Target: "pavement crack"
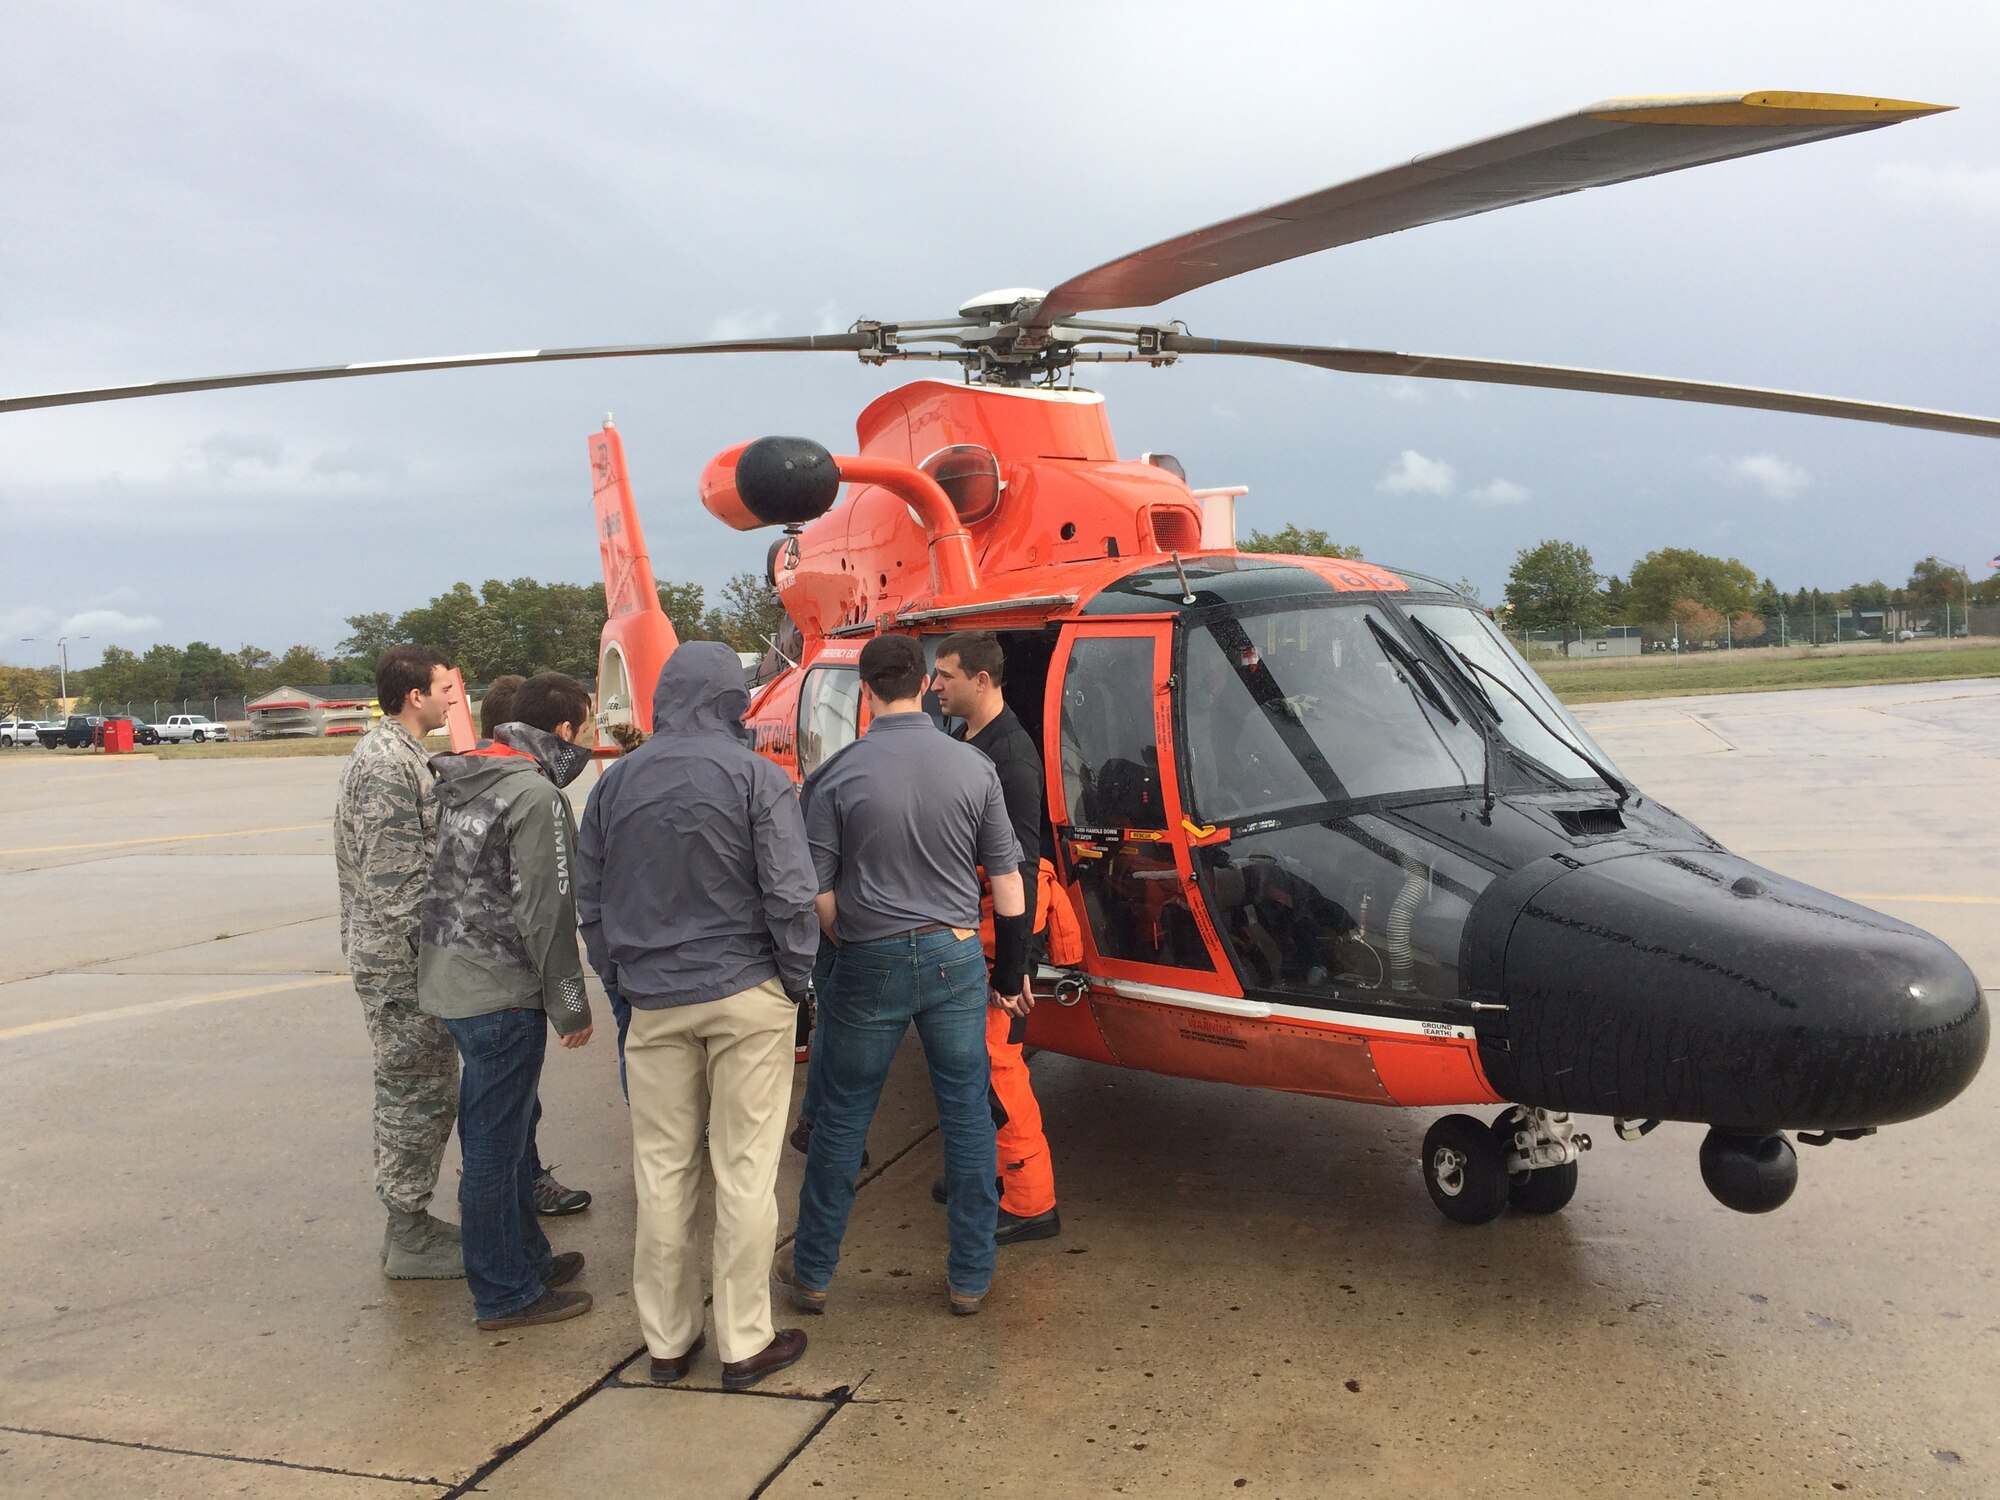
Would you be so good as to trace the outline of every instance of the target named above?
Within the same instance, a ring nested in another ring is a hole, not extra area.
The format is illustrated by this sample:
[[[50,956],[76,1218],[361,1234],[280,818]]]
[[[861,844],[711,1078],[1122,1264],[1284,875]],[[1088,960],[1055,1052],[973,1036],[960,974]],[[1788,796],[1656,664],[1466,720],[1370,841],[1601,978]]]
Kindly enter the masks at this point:
[[[482,1481],[550,1430],[559,1422],[601,1391],[613,1388],[619,1371],[648,1350],[642,1345],[617,1359],[602,1376],[588,1385],[520,1437],[498,1449],[487,1461],[446,1491],[440,1500],[453,1500],[476,1491]]]
[[[210,1460],[407,1484],[428,1487],[441,1487],[447,1482],[441,1479],[372,1472],[272,1458],[191,1449],[150,1442],[116,1439],[0,1423],[0,1431],[55,1440],[71,1441],[152,1453],[201,1458]]]
[[[833,1393],[826,1410],[822,1415],[749,1495],[748,1500],[759,1500],[788,1468],[815,1440],[844,1407],[852,1402],[853,1396],[873,1375],[872,1369],[864,1372],[852,1387],[842,1388]]]
[[[98,961],[84,968],[60,968],[20,975],[0,982],[0,988],[49,977],[127,972],[104,969],[105,965],[124,964],[212,945],[217,942],[235,940],[326,920],[332,913],[321,911],[311,915],[229,933],[226,937],[208,939],[192,943],[182,942],[160,948],[116,955]],[[305,969],[287,972],[330,973],[346,972],[338,970]],[[182,976],[148,974],[144,977],[169,978]]]

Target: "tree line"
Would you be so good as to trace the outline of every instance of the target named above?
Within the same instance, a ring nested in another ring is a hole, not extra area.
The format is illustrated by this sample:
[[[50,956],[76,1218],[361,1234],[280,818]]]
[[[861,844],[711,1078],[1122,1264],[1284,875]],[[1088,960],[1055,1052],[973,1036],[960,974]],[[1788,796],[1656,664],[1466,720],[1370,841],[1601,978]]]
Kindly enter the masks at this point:
[[[1700,642],[1730,634],[1739,641],[1760,639],[1780,615],[1831,617],[1838,612],[1901,608],[1941,622],[1949,605],[1956,612],[1967,604],[2000,604],[2000,575],[1975,585],[1964,569],[1930,555],[1914,564],[1905,583],[1894,586],[1878,578],[1832,590],[1804,586],[1789,594],[1736,558],[1720,558],[1685,548],[1658,549],[1639,559],[1625,576],[1600,573],[1586,547],[1552,539],[1518,553],[1505,589],[1505,618],[1509,629],[1579,631],[1614,625],[1678,627],[1682,639]]]
[[[113,703],[253,697],[279,686],[309,687],[338,683],[370,684],[379,653],[395,644],[420,644],[438,648],[475,685],[503,674],[556,670],[593,683],[606,607],[603,584],[545,583],[525,577],[506,582],[489,579],[476,590],[463,581],[414,609],[347,616],[348,633],[331,652],[302,643],[277,654],[252,644],[228,652],[201,640],[180,647],[160,643],[140,653],[115,645],[105,648],[99,665],[69,672],[71,695]],[[727,580],[712,604],[699,583],[670,582],[659,586],[661,605],[682,640],[720,640],[738,651],[763,651],[784,619],[776,593],[759,574],[740,573]],[[0,698],[37,703],[56,697],[56,673],[39,668],[5,668],[0,680]]]

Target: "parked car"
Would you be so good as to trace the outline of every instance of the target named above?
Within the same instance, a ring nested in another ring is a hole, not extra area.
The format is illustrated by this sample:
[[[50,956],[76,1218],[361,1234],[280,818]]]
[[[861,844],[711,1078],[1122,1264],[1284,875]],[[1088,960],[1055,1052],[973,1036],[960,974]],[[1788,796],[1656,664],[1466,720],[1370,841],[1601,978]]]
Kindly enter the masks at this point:
[[[160,743],[161,737],[158,727],[135,715],[131,715],[134,743],[142,745],[156,745]]]
[[[46,728],[41,735],[43,743],[53,748],[58,745],[69,748],[87,748],[100,743],[103,718],[97,715],[72,715],[52,736]]]
[[[15,718],[0,720],[0,748],[10,748],[37,744],[43,726],[37,721]]]
[[[179,714],[170,716],[163,724],[155,726],[160,742],[171,743],[226,741],[231,738],[228,726],[197,714]]]

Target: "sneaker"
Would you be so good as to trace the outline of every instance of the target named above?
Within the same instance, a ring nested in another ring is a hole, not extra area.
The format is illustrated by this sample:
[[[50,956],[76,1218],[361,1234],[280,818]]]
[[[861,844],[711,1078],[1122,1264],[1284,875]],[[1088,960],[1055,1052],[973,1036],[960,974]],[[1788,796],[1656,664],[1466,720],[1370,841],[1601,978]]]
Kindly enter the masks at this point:
[[[559,1183],[553,1176],[553,1167],[548,1167],[533,1181],[532,1194],[537,1214],[544,1216],[566,1216],[584,1211],[591,1205],[592,1196],[588,1191],[568,1188]]]
[[[802,1312],[820,1314],[824,1312],[828,1299],[828,1290],[806,1287],[798,1281],[794,1261],[794,1250],[788,1245],[774,1258],[773,1273],[777,1280],[788,1288],[793,1305]]]
[[[532,1304],[510,1315],[492,1318],[478,1318],[475,1323],[481,1331],[502,1331],[563,1321],[580,1316],[592,1309],[593,1301],[591,1293],[580,1291],[545,1290],[544,1294]]]
[[[580,1274],[585,1262],[584,1254],[578,1251],[566,1251],[554,1256],[550,1270],[542,1277],[546,1291],[563,1286]]]

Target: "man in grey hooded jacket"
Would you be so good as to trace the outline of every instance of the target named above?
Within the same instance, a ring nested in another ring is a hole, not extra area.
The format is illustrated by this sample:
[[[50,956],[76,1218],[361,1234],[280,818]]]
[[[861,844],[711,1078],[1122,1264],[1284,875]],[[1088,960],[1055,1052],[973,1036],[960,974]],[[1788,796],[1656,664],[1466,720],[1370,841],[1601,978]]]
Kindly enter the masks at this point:
[[[657,683],[651,739],[610,766],[591,792],[579,836],[578,914],[590,962],[633,1008],[625,1050],[638,1206],[633,1291],[656,1382],[684,1379],[704,1341],[700,1266],[693,1233],[704,1121],[715,1183],[714,1305],[724,1387],[739,1390],[796,1361],[806,1348],[802,1331],[773,1329],[769,1283],[778,1219],[774,1185],[789,1100],[796,1002],[807,992],[818,944],[815,876],[797,799],[783,771],[751,750],[742,719],[750,701],[739,659],[722,643],[689,641],[670,654]]]
[[[565,674],[549,672],[530,678],[515,695],[511,721],[497,726],[493,741],[471,751],[432,758],[442,816],[430,884],[422,909],[417,988],[419,1004],[449,1030],[462,1059],[458,1125],[463,1156],[460,1201],[465,1269],[481,1329],[498,1330],[563,1320],[590,1310],[588,1293],[556,1290],[582,1270],[580,1252],[554,1255],[537,1221],[533,1193],[535,1100],[550,1026],[566,1048],[588,1043],[592,1021],[577,949],[574,892],[575,828],[562,790],[590,762],[590,751],[573,741],[592,724],[590,696]]]

